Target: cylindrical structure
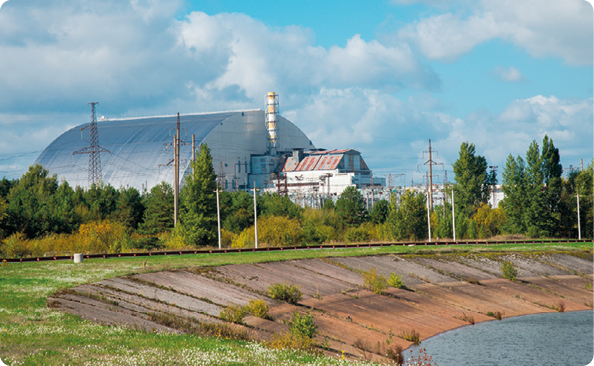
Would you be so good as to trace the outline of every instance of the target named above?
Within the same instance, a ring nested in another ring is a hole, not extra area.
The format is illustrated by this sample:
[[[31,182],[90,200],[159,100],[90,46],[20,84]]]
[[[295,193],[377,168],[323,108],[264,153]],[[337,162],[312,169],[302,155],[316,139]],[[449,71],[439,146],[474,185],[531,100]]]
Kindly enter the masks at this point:
[[[267,130],[269,134],[269,142],[268,147],[271,152],[276,152],[274,151],[278,146],[278,136],[277,132],[278,112],[279,101],[278,96],[275,92],[270,92],[267,94],[266,105],[266,116],[265,121]]]
[[[81,253],[77,253],[75,254],[74,255],[74,263],[82,263],[83,261],[83,254]]]

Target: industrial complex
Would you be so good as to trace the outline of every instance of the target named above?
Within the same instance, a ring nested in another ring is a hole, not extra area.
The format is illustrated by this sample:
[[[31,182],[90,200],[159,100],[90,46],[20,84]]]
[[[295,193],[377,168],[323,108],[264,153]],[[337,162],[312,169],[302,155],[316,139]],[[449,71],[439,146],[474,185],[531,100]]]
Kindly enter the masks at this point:
[[[359,152],[353,149],[331,150],[320,149],[293,123],[279,115],[278,94],[268,93],[265,100],[265,110],[251,110],[151,117],[114,119],[102,117],[96,122],[93,102],[91,123],[78,126],[65,132],[57,138],[41,153],[36,162],[73,186],[87,187],[90,183],[102,181],[115,187],[133,187],[140,190],[148,190],[163,181],[174,185],[176,175],[173,163],[174,153],[178,150],[179,185],[183,186],[185,176],[191,173],[192,145],[196,149],[202,144],[207,144],[211,151],[214,168],[221,186],[227,191],[248,190],[254,187],[293,196],[310,193],[320,196],[338,196],[346,187],[354,186],[360,189],[385,186],[385,178],[375,178]]]

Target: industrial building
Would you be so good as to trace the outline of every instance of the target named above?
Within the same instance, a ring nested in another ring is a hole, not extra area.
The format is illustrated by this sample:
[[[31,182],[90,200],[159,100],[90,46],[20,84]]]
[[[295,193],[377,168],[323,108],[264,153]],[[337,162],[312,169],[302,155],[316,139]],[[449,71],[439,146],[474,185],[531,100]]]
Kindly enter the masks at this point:
[[[325,151],[317,148],[309,138],[295,125],[278,114],[278,94],[267,93],[264,110],[252,110],[180,115],[179,168],[179,184],[183,185],[184,177],[191,173],[192,141],[194,137],[196,150],[202,144],[207,144],[211,151],[214,169],[221,185],[226,191],[247,190],[255,187],[289,193],[317,186],[316,191],[339,195],[347,186],[365,187],[385,185],[385,179],[374,179],[360,153],[352,149]],[[173,162],[177,116],[167,116],[115,119],[101,118],[95,124],[93,108],[91,126],[94,122],[99,152],[96,156],[100,163],[100,176],[103,183],[117,187],[134,187],[140,190],[148,190],[163,181],[173,184],[175,178]],[[89,138],[88,123],[70,129],[57,138],[41,153],[36,162],[73,186],[88,187],[90,172],[89,140],[93,142],[93,127]]]

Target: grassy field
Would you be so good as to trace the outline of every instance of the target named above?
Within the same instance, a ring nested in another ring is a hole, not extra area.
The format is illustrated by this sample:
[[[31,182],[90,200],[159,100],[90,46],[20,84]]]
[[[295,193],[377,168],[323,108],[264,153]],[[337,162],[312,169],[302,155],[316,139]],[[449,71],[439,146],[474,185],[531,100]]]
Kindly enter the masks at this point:
[[[0,268],[0,359],[9,365],[74,364],[136,365],[141,364],[252,365],[345,365],[353,362],[294,351],[269,350],[261,344],[190,335],[176,335],[160,333],[151,333],[118,327],[107,327],[47,308],[46,300],[49,295],[58,290],[107,278],[136,273],[188,267],[207,266],[340,256],[359,256],[398,253],[425,253],[509,251],[592,250],[592,243],[549,243],[545,244],[501,245],[467,245],[440,247],[407,246],[349,249],[217,254],[100,259],[85,260],[83,264],[75,264],[69,261],[3,264]]]

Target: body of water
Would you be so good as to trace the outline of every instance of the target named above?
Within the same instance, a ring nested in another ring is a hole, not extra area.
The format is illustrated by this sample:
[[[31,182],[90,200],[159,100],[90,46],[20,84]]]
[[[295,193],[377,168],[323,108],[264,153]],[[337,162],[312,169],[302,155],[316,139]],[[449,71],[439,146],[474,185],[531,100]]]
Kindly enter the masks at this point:
[[[421,345],[439,366],[510,366],[556,365],[581,366],[591,364],[594,354],[593,311],[581,311],[577,312],[536,314],[480,323],[452,330],[423,341]],[[410,357],[410,352],[405,350],[404,354],[406,358]],[[419,346],[412,349],[417,355]]]

